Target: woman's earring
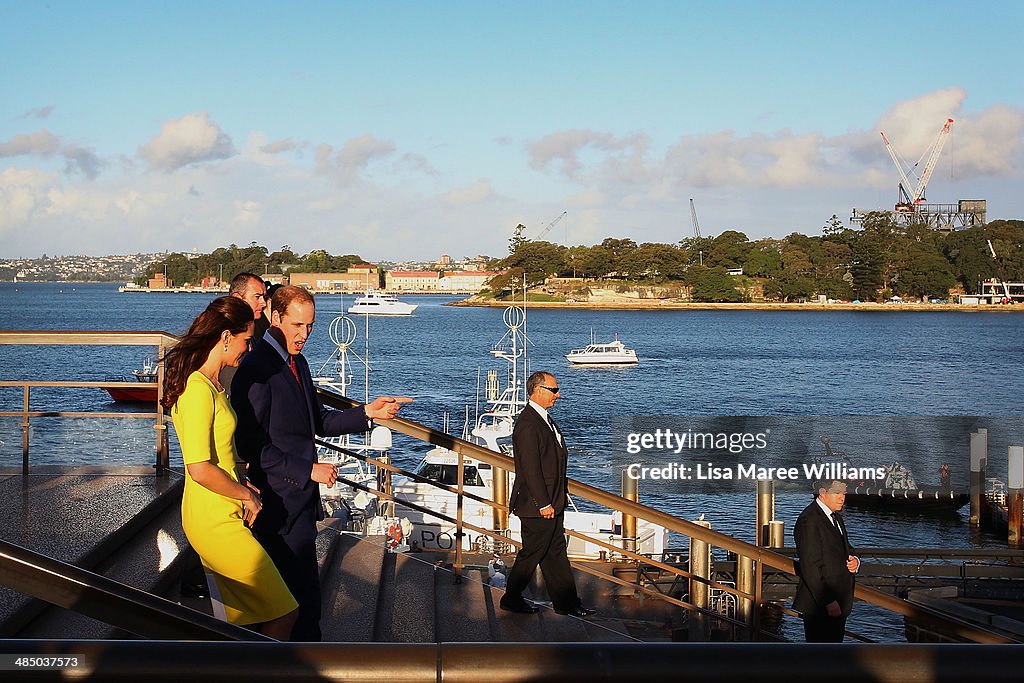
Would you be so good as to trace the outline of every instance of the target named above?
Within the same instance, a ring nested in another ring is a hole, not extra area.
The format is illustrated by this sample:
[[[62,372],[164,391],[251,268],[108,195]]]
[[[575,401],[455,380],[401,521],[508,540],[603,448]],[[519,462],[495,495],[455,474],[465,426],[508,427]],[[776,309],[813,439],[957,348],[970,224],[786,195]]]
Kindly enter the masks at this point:
[[[225,341],[224,347],[224,351],[226,352],[228,351],[228,347],[229,345],[227,341]]]

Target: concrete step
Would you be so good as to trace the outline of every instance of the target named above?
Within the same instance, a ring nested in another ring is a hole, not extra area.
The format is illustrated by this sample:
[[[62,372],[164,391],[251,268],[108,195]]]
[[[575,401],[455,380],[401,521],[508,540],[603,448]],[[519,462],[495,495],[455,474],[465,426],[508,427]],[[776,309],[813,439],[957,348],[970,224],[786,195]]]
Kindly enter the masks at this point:
[[[435,570],[433,565],[422,561],[414,555],[389,553],[385,560],[385,567],[382,574],[381,589],[374,631],[376,642],[435,642]]]
[[[535,642],[543,640],[543,630],[541,626],[539,613],[530,615],[504,611],[500,609],[499,602],[504,593],[503,589],[486,586],[484,588],[490,620],[491,639],[496,642]]]
[[[176,507],[168,507],[121,545],[117,551],[97,565],[93,571],[111,579],[153,594],[166,595],[173,591],[185,568],[197,559],[192,552],[181,526],[180,510]],[[18,633],[17,637],[45,639],[117,639],[134,637],[104,623],[63,608],[49,606]]]
[[[63,515],[66,522],[70,514],[70,524],[45,529],[38,537],[25,537],[27,547],[145,591],[159,594],[170,590],[187,563],[184,559],[191,551],[181,529],[180,516],[181,482],[151,476],[83,476],[54,476],[50,487],[43,484],[35,495],[40,499],[31,505],[37,516],[32,526],[37,529]],[[4,588],[0,600],[0,637],[104,639],[114,637],[130,637],[101,622]],[[131,497],[137,492],[141,508],[134,516],[130,510],[114,510],[108,506],[116,494]],[[94,519],[92,528],[85,528],[89,514],[105,511],[103,519]],[[58,535],[63,531],[68,537],[62,540]],[[32,476],[33,489],[38,478]]]
[[[490,599],[491,588],[486,585],[487,573],[477,568],[464,567],[461,580],[456,584],[456,575],[450,567],[440,568],[434,573],[433,582],[436,598],[435,608],[438,640],[442,642],[488,642],[494,640],[493,623],[497,606],[497,598]]]
[[[321,624],[325,642],[372,642],[385,552],[382,544],[376,544],[348,534],[340,534],[337,539],[336,551],[322,579],[323,610]]]

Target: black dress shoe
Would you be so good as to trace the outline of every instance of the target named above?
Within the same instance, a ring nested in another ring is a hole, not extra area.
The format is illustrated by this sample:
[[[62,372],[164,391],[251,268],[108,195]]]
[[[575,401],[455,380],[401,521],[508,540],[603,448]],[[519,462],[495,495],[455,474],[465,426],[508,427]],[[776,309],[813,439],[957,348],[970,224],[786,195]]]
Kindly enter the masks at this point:
[[[516,613],[527,614],[533,614],[539,611],[537,607],[525,602],[517,603],[507,603],[503,600],[501,600],[498,605],[502,610]]]
[[[596,614],[596,610],[584,607],[582,605],[568,611],[555,609],[556,614],[571,616],[580,618],[584,618],[592,616]]]

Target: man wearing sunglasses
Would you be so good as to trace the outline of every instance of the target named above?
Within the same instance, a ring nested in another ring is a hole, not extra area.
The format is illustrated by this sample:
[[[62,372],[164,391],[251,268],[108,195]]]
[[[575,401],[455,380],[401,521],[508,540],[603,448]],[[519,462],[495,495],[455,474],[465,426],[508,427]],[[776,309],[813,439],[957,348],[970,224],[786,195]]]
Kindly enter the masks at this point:
[[[559,614],[581,617],[591,616],[595,611],[583,606],[578,596],[573,575],[567,555],[563,518],[567,500],[567,448],[562,434],[548,412],[559,398],[560,391],[556,377],[540,370],[530,375],[526,384],[529,401],[517,420],[513,433],[513,441],[516,476],[509,501],[510,510],[520,518],[523,547],[518,551],[514,565],[508,575],[506,592],[500,602],[502,610],[527,614],[536,612],[537,608],[521,596],[539,565],[554,609]]]

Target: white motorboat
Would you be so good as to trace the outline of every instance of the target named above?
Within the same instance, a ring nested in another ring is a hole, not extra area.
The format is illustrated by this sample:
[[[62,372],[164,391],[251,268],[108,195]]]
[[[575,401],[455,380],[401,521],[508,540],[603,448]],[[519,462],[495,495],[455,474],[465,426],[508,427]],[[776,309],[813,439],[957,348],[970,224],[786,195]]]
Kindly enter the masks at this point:
[[[398,300],[392,295],[378,292],[371,289],[366,291],[364,295],[356,298],[352,306],[348,308],[348,313],[353,314],[386,315],[411,315],[419,305],[405,303]]]
[[[639,360],[635,350],[627,348],[619,339],[606,343],[595,343],[592,336],[591,344],[581,349],[574,349],[564,356],[570,363],[580,365],[628,365],[637,364]]]

